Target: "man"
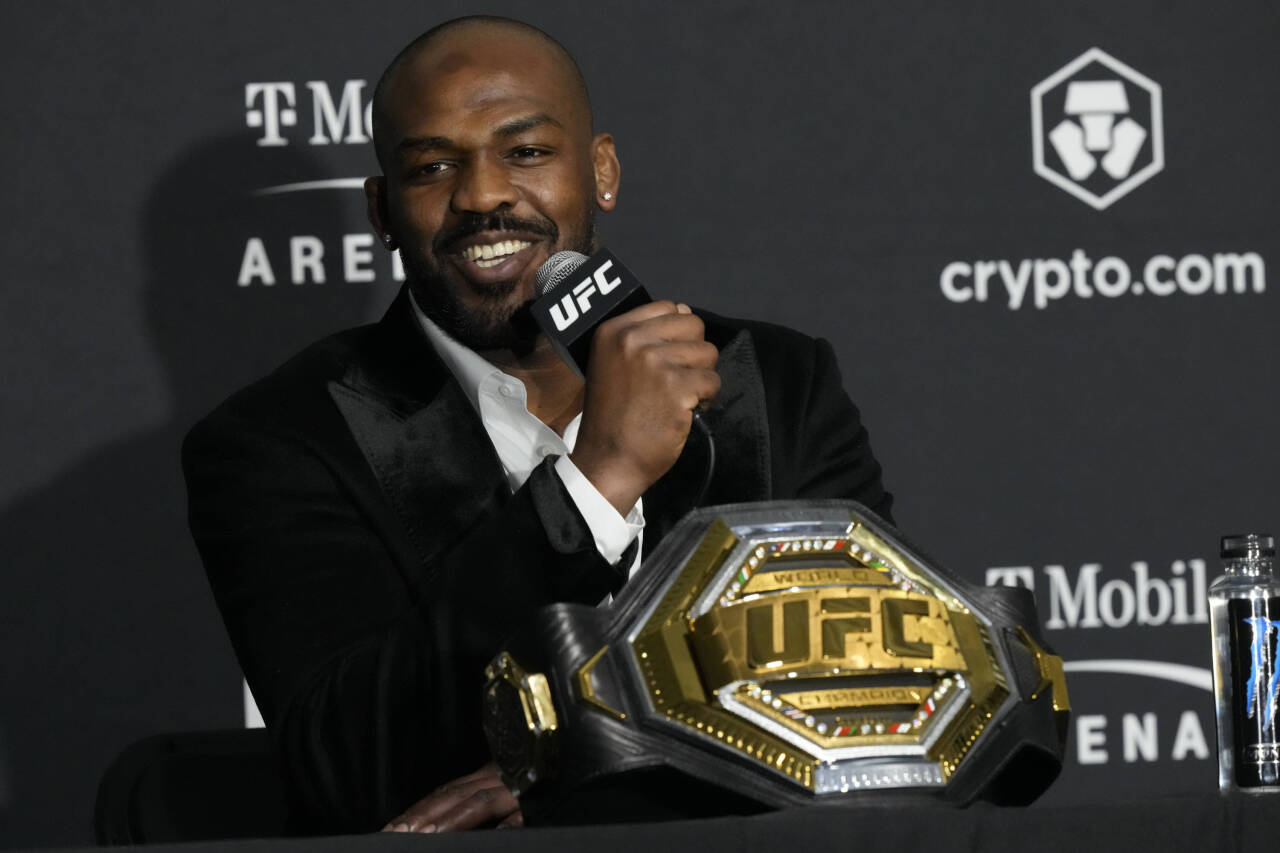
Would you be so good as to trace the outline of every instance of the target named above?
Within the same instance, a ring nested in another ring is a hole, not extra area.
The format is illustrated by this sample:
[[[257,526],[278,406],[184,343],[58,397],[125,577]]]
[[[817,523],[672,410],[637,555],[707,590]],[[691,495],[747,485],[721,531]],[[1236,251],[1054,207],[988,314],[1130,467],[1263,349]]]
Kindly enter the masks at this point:
[[[510,634],[540,606],[556,601],[601,602],[693,504],[709,450],[690,430],[693,410],[702,406],[720,450],[705,503],[800,497],[854,497],[887,516],[890,504],[856,410],[843,393],[829,345],[777,327],[724,320],[660,300],[600,325],[584,383],[526,320],[536,270],[554,251],[594,249],[593,215],[617,205],[621,172],[612,137],[592,132],[590,106],[579,70],[564,48],[539,30],[507,19],[467,18],[442,25],[416,40],[391,63],[374,93],[374,136],[383,175],[366,182],[370,220],[387,248],[402,253],[407,285],[381,322],[322,340],[257,384],[235,395],[193,430],[184,448],[192,530],[242,665],[271,731],[296,797],[315,829],[432,831],[519,820],[518,805],[490,768],[479,724],[481,670]]]

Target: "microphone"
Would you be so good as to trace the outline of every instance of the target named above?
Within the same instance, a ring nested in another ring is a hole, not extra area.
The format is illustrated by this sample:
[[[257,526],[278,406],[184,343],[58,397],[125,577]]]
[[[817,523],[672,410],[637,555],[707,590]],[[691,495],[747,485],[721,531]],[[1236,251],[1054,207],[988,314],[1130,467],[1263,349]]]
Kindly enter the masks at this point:
[[[533,303],[532,312],[540,327],[558,354],[585,380],[593,331],[605,320],[653,300],[635,276],[609,250],[600,250],[590,257],[574,251],[562,251],[555,254],[538,269],[535,278],[535,292],[539,298]]]
[[[589,257],[574,251],[560,251],[550,257],[535,274],[535,293],[538,297],[530,308],[535,319],[557,353],[585,380],[592,336],[596,328],[606,320],[652,301],[642,284],[608,249],[601,249]],[[714,472],[716,455],[714,437],[696,408],[692,413],[692,423],[704,434],[708,450],[707,469],[693,505],[698,507],[705,496]]]

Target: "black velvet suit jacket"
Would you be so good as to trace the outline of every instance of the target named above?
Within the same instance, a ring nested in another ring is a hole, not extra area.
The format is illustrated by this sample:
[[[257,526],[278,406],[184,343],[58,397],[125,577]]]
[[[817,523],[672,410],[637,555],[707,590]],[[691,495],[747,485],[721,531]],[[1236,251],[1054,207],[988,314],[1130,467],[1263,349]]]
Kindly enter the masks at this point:
[[[483,667],[511,633],[541,605],[559,601],[598,603],[608,592],[610,575],[587,527],[547,459],[513,495],[472,404],[423,336],[403,292],[381,322],[322,339],[264,379],[233,396],[193,429],[183,449],[191,528],[232,641],[311,830],[373,830],[445,780],[471,772],[488,759],[478,719]],[[719,347],[722,390],[704,418],[715,435],[718,461],[704,504],[805,497],[855,498],[887,518],[891,505],[856,409],[844,393],[830,345],[776,326],[704,316],[708,339]],[[644,495],[646,552],[687,512],[705,472],[707,448],[696,429],[676,465]]]

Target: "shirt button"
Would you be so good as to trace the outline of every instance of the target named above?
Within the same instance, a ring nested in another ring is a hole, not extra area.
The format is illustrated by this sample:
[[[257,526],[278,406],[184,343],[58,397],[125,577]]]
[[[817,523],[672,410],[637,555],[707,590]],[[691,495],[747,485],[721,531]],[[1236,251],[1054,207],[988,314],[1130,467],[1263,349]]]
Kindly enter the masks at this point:
[[[538,448],[539,453],[542,457],[546,457],[551,455],[556,452],[555,448],[545,445]]]
[[[504,383],[499,388],[501,395],[509,398],[515,396],[515,391],[513,387]]]

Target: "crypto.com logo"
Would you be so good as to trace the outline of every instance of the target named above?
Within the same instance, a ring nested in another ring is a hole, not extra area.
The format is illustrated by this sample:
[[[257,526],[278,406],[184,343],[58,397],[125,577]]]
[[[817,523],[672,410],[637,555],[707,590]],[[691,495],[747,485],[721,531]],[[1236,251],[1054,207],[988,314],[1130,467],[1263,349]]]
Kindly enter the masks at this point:
[[[1034,169],[1036,173],[1101,211],[1162,170],[1164,163],[1161,89],[1158,84],[1097,48],[1092,48],[1032,88],[1031,95]]]

